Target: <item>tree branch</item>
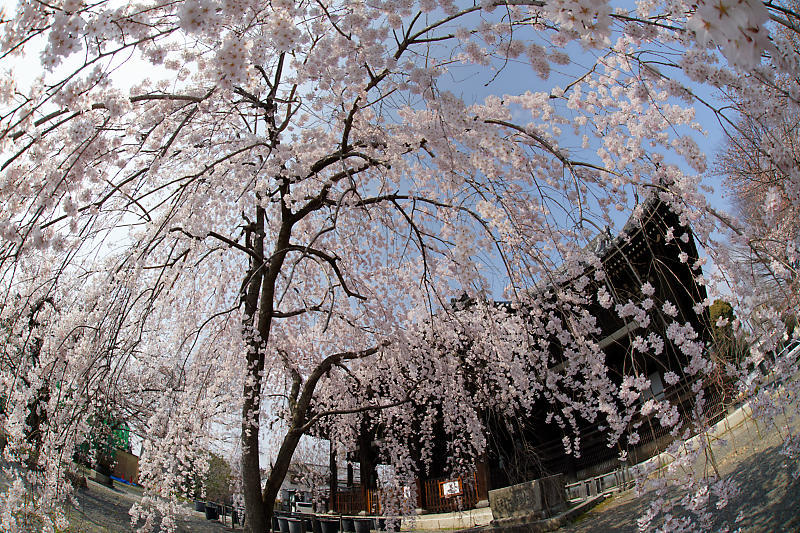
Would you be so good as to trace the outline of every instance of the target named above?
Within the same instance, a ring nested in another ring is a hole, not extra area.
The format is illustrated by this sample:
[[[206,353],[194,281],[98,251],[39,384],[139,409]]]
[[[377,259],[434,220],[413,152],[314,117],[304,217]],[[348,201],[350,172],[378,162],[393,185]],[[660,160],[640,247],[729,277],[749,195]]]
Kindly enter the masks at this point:
[[[314,394],[315,389],[319,379],[335,365],[344,360],[351,360],[362,359],[378,353],[381,349],[390,345],[389,340],[384,340],[380,344],[364,350],[358,351],[350,351],[333,354],[328,356],[314,369],[303,387],[302,392],[298,401],[296,410],[292,425],[298,428],[303,428],[303,431],[308,431],[306,427],[314,424],[310,421],[304,421],[304,418]]]
[[[216,232],[212,231],[207,232],[205,237],[192,234],[181,227],[176,227],[170,228],[169,232],[179,232],[195,240],[203,240],[208,237],[211,237],[221,241],[231,247],[241,251],[249,255],[260,262],[264,260],[253,250],[242,245],[235,241]]]
[[[330,265],[337,277],[343,289],[347,295],[362,300],[366,300],[368,299],[364,296],[354,292],[349,289],[336,262],[338,258],[330,255],[322,251],[309,246],[289,245],[285,250],[298,251],[308,255],[312,255],[318,257],[326,262]]]

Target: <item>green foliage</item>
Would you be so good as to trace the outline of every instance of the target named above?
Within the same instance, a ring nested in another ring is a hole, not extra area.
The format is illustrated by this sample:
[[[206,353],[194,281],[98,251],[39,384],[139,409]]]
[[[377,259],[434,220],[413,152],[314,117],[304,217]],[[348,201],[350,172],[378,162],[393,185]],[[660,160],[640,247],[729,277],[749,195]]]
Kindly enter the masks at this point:
[[[206,498],[208,501],[221,502],[229,502],[232,496],[231,489],[232,472],[229,463],[222,457],[214,453],[210,453],[209,462],[209,467],[204,480],[206,491]]]
[[[116,451],[120,449],[130,451],[130,430],[126,423],[118,419],[111,413],[103,417],[91,416],[88,423],[94,428],[87,440],[78,446],[74,458],[76,462],[95,468],[101,473],[107,475],[111,475],[115,459]]]
[[[737,337],[733,327],[733,323],[736,318],[733,307],[729,302],[720,299],[716,299],[709,309],[709,314],[710,318],[713,343],[712,354],[725,363],[731,363],[738,366],[749,354],[749,348],[744,340]],[[717,324],[723,318],[723,323]]]
[[[195,499],[221,503],[230,503],[232,498],[231,481],[232,483],[232,470],[230,465],[224,457],[212,452],[208,452],[207,458],[208,464],[208,468],[204,476],[201,479],[197,470],[190,480],[188,480],[186,493]]]
[[[719,317],[727,318],[731,323],[735,318],[732,305],[728,302],[720,299],[716,299],[709,309],[709,312],[712,324],[716,324]],[[731,327],[730,324],[725,327]]]

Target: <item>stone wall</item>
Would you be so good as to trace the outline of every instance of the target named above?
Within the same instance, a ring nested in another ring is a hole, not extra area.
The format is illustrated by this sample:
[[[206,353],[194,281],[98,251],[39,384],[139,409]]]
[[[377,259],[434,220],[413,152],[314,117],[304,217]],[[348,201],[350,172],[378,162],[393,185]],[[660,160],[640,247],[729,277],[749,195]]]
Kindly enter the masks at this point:
[[[496,523],[501,524],[508,521],[529,520],[536,520],[549,517],[565,509],[567,504],[564,474],[559,474],[516,485],[489,491],[489,502]]]

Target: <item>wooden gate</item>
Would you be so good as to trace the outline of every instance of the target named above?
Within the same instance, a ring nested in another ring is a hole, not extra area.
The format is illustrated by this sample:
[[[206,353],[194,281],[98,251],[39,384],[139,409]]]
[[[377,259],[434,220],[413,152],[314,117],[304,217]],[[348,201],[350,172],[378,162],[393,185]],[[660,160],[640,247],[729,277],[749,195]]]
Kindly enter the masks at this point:
[[[480,490],[477,472],[468,475],[455,478],[441,478],[425,480],[421,485],[423,493],[422,497],[423,509],[434,512],[447,512],[474,508],[480,499]]]
[[[380,515],[381,510],[380,499],[380,491],[373,489],[365,489],[360,485],[354,485],[345,489],[341,489],[336,492],[333,500],[332,511],[338,513],[346,515],[355,515],[363,511],[370,515]]]

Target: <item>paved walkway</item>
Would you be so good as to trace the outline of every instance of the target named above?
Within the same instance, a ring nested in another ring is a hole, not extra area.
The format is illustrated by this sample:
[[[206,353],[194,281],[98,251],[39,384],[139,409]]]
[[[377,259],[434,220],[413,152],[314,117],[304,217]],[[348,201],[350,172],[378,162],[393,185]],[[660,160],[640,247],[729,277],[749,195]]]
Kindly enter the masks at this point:
[[[731,532],[739,529],[743,532],[800,532],[800,480],[793,480],[791,473],[798,465],[788,465],[784,456],[779,454],[784,436],[775,430],[765,434],[763,427],[746,417],[743,422],[724,435],[724,440],[713,441],[714,459],[721,476],[733,479],[739,483],[741,494],[720,511],[713,509],[714,517],[713,531],[729,525]],[[637,498],[633,490],[615,496],[598,506],[571,525],[558,530],[571,533],[608,532],[638,532],[636,519],[643,514],[652,497],[647,495]],[[684,494],[676,485],[668,493],[668,498],[681,498]],[[711,468],[707,461],[699,461],[694,466],[695,472]]]

